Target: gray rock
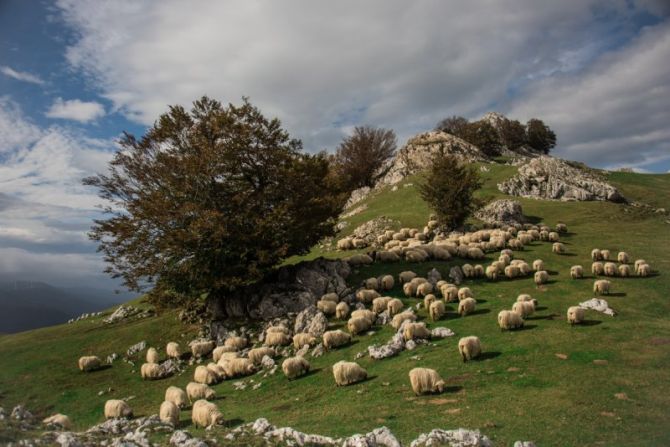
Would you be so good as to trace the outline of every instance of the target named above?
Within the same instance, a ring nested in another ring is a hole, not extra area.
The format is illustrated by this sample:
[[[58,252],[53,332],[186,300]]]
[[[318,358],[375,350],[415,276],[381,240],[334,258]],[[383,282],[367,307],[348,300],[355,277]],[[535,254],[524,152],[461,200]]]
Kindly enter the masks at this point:
[[[55,442],[57,444],[61,447],[81,447],[84,445],[78,440],[77,440],[74,434],[70,432],[62,432],[56,437]]]
[[[535,443],[531,441],[516,441],[513,446],[514,447],[536,447]]]
[[[373,345],[368,347],[368,354],[372,359],[379,360],[385,358],[391,357],[396,355],[405,349],[405,343],[404,338],[401,332],[398,332],[392,337],[390,341],[383,345]]]
[[[126,353],[127,357],[130,357],[146,349],[147,345],[146,341],[141,341],[129,347]]]
[[[328,327],[328,321],[324,314],[314,306],[309,306],[299,313],[296,318],[294,326],[294,333],[301,333],[306,332],[316,337],[321,337]]]
[[[13,409],[10,415],[11,420],[30,422],[34,420],[33,414],[22,405],[16,405]]]
[[[461,267],[457,265],[452,267],[451,268],[449,272],[449,278],[453,284],[458,285],[462,283],[464,276]]]
[[[460,428],[456,430],[449,430],[435,429],[426,434],[422,434],[410,444],[410,447],[421,447],[440,446],[447,445],[453,447],[492,447],[493,445],[489,438],[483,435],[477,430],[472,431]]]
[[[342,447],[401,447],[400,443],[387,427],[380,427],[364,435],[354,435],[343,440]]]
[[[405,342],[405,349],[410,350],[410,351],[415,349],[417,346],[416,342],[413,340],[409,340]]]
[[[606,300],[598,298],[592,298],[592,299],[579,303],[579,306],[585,309],[591,309],[603,313],[612,317],[616,315],[616,312],[611,308]]]
[[[438,282],[442,280],[442,276],[438,270],[434,268],[428,272],[426,276],[427,280],[434,285]]]
[[[390,323],[392,320],[392,318],[387,310],[386,310],[377,315],[377,317],[375,323],[375,325],[380,326],[386,325]]]
[[[475,217],[487,223],[494,225],[521,223],[525,222],[520,202],[513,200],[503,199],[501,200],[496,200],[477,210],[474,214]]]
[[[385,216],[379,216],[362,224],[352,231],[352,235],[357,238],[364,240],[367,245],[376,245],[377,237],[382,234],[386,230],[400,226],[400,222],[389,218]]]
[[[132,318],[144,318],[153,315],[154,311],[149,309],[145,310],[140,309],[129,305],[121,305],[109,316],[101,321],[106,324],[110,324],[126,320]]]
[[[320,357],[324,354],[324,347],[322,344],[318,344],[312,351],[311,356],[315,358]]]
[[[350,196],[344,207],[345,210],[349,208],[363,200],[367,197],[372,188],[364,186],[353,191]]]
[[[445,327],[437,327],[431,330],[431,337],[434,338],[446,338],[455,335],[453,331]]]
[[[208,444],[200,439],[194,438],[186,431],[177,430],[173,434],[170,439],[169,444],[178,447],[208,447]]]

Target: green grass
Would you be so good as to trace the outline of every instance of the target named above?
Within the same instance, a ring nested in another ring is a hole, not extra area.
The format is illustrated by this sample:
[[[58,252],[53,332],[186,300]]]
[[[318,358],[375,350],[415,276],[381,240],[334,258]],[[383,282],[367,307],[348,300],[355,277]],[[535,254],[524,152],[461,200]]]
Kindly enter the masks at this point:
[[[525,214],[552,225],[562,220],[571,232],[562,239],[568,249],[568,255],[551,254],[551,244],[537,242],[514,255],[530,261],[541,257],[551,272],[551,283],[538,290],[530,278],[491,283],[483,280],[466,280],[479,302],[476,314],[459,319],[452,304],[446,319],[427,326],[447,326],[457,335],[378,362],[365,357],[358,361],[372,375],[369,381],[349,387],[336,388],[329,369],[338,359],[352,359],[371,344],[385,342],[393,333],[389,327],[377,328],[375,335],[355,337],[353,345],[310,360],[314,373],[289,383],[280,372],[265,379],[257,375],[250,378],[263,383],[259,389],[233,390],[233,380],[214,386],[221,397],[216,402],[234,426],[264,416],[275,424],[333,436],[352,435],[386,424],[404,442],[434,428],[479,428],[498,445],[510,445],[517,440],[532,440],[543,446],[588,445],[626,446],[670,444],[670,330],[668,293],[670,289],[670,226],[658,215],[622,211],[623,205],[597,202],[552,202],[521,199]],[[56,411],[69,414],[79,429],[102,420],[102,405],[107,398],[137,397],[130,402],[139,416],[157,412],[167,385],[185,386],[192,376],[193,366],[182,375],[157,382],[141,382],[138,369],[117,360],[112,368],[89,374],[79,373],[75,362],[80,355],[120,353],[140,340],[162,347],[169,340],[187,341],[193,336],[194,328],[183,328],[172,312],[140,321],[109,326],[89,321],[0,337],[0,405],[6,408],[21,402],[42,415]],[[592,297],[593,278],[572,281],[568,274],[571,265],[580,264],[590,271],[589,252],[594,247],[628,251],[633,258],[644,257],[658,274],[649,278],[613,278],[613,296],[606,298],[619,315],[613,318],[588,310],[588,325],[571,327],[564,321],[567,307]],[[429,211],[417,195],[417,177],[405,180],[415,186],[384,190],[366,201],[368,209],[350,219],[348,230],[380,214],[400,221],[403,226],[424,226]],[[616,173],[611,178],[626,195],[660,206],[669,199],[655,192],[670,190],[670,176],[648,176]],[[531,293],[541,304],[523,331],[501,333],[496,324],[497,311],[510,307],[519,293]],[[414,397],[406,373],[415,366],[435,368],[450,386],[443,395]],[[356,270],[348,280],[353,287],[368,277],[410,269],[422,275],[435,266],[445,276],[450,266],[462,261],[417,264],[377,264]],[[479,335],[486,355],[482,360],[462,364],[456,348],[459,336]],[[503,198],[494,185],[515,172],[514,166],[490,166],[481,195]],[[342,256],[348,254],[313,251],[309,256]],[[184,426],[190,429],[188,411],[181,413]],[[99,397],[96,392],[111,387],[110,393]],[[389,295],[402,297],[398,285]],[[409,306],[419,301],[403,298]],[[424,309],[418,314],[426,322]],[[343,324],[332,321],[333,329]]]

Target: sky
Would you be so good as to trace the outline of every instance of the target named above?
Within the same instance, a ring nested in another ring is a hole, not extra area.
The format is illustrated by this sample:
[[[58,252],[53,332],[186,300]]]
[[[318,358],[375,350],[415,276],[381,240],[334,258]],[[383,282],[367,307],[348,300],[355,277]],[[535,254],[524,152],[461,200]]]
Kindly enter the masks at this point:
[[[372,0],[196,1],[0,0],[0,277],[40,280],[63,286],[81,285],[111,288],[118,286],[101,272],[105,266],[87,234],[93,219],[101,217],[97,192],[83,186],[80,179],[105,170],[123,130],[140,137],[171,104],[189,105],[204,94],[226,103],[239,103],[245,95],[268,116],[278,117],[293,137],[302,139],[305,151],[333,150],[354,126],[366,124],[394,129],[401,144],[414,134],[432,129],[440,119],[457,114],[473,120],[492,110],[516,119],[542,118],[559,136],[554,155],[610,170],[628,166],[645,173],[670,171],[670,4],[667,0],[544,0],[488,0],[436,1]]]

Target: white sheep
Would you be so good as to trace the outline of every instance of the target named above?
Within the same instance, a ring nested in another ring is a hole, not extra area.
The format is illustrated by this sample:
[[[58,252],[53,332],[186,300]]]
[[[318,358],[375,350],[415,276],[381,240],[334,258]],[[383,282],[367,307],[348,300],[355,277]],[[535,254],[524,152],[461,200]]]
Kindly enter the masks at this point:
[[[559,233],[567,233],[568,229],[567,225],[564,223],[557,223],[556,227],[556,231]]]
[[[501,254],[498,259],[498,262],[502,263],[505,266],[509,265],[511,262],[511,256],[506,253],[505,254]]]
[[[446,284],[441,290],[441,292],[446,302],[454,302],[458,300],[459,289],[454,285],[450,284]]]
[[[469,337],[464,337],[459,340],[458,345],[459,352],[464,363],[465,362],[471,360],[480,356],[482,351],[481,347],[481,343],[479,338],[475,336],[467,336]]]
[[[339,297],[337,293],[332,292],[330,293],[323,294],[320,300],[323,301],[331,301],[335,303],[338,303],[339,301]]]
[[[404,325],[403,336],[406,341],[410,340],[419,339],[428,339],[432,336],[430,330],[426,328],[425,323],[408,323]]]
[[[651,268],[649,264],[645,263],[644,264],[640,264],[637,269],[637,275],[641,277],[648,277],[651,273]]]
[[[324,347],[327,350],[337,347],[343,346],[351,342],[351,335],[340,330],[336,330],[334,331],[327,331],[323,333],[322,339]]]
[[[524,319],[533,314],[535,310],[535,306],[532,301],[520,301],[522,302],[516,301],[512,307],[512,311],[520,315]]]
[[[336,318],[340,320],[344,320],[348,318],[349,310],[349,305],[345,302],[341,302],[336,305],[336,310],[335,314]]]
[[[395,283],[394,279],[392,275],[383,275],[380,281],[380,286],[382,290],[387,291],[393,289]]]
[[[171,386],[166,389],[165,394],[164,400],[171,402],[179,408],[186,408],[189,404],[188,396],[184,390],[175,386]]]
[[[548,272],[544,271],[539,271],[534,274],[534,281],[537,286],[539,286],[545,284],[549,281],[549,277]]]
[[[593,262],[599,261],[603,260],[602,254],[600,250],[596,248],[594,248],[591,252],[591,257]]]
[[[541,271],[545,270],[545,265],[543,261],[544,260],[539,259],[535,259],[532,264],[533,270],[537,271]]]
[[[484,267],[480,264],[478,264],[474,266],[474,276],[477,278],[483,277],[484,275]]]
[[[361,302],[364,303],[368,304],[372,302],[374,298],[376,298],[380,296],[380,295],[377,291],[369,289],[359,289],[356,293],[356,299]]]
[[[548,240],[551,242],[558,242],[559,240],[559,234],[556,232],[550,232],[548,236]]]
[[[399,299],[397,298],[393,298],[388,302],[387,306],[387,310],[390,316],[393,316],[397,314],[402,310],[404,306],[403,302]]]
[[[465,316],[471,314],[475,311],[476,305],[476,299],[469,297],[467,297],[460,301],[458,307],[458,312],[461,316]]]
[[[179,422],[179,408],[172,402],[168,401],[164,401],[161,405],[159,411],[159,417],[162,422],[170,424],[176,427]]]
[[[604,272],[606,276],[616,276],[618,272],[617,266],[615,263],[611,262],[606,262],[604,265]]]
[[[159,363],[159,356],[158,352],[155,348],[151,347],[147,350],[146,357],[146,362],[149,363]]]
[[[198,383],[210,385],[217,383],[219,380],[215,373],[210,369],[205,366],[201,365],[197,366],[194,372],[194,381]]]
[[[205,428],[224,423],[224,417],[215,404],[209,402],[206,400],[202,399],[197,401],[193,404],[192,415],[192,421],[195,427],[200,427]]]
[[[225,346],[217,346],[212,352],[212,357],[214,361],[214,362],[218,362],[220,360],[224,353],[238,352],[237,351],[234,347],[223,345]]]
[[[70,418],[66,415],[58,413],[58,414],[53,415],[46,418],[42,421],[43,424],[53,426],[57,426],[64,430],[70,430],[72,426]]]
[[[133,412],[131,408],[125,401],[116,399],[110,399],[105,402],[104,409],[104,416],[106,419],[123,418],[133,418]]]
[[[283,346],[287,345],[291,343],[291,337],[287,334],[283,332],[266,332],[265,338],[263,343],[268,346]]]
[[[102,361],[96,356],[81,356],[78,361],[78,366],[81,371],[88,372],[93,371],[99,369],[102,365]]]
[[[622,264],[628,264],[629,262],[629,255],[625,252],[622,251],[618,253],[617,258],[618,262]]]
[[[619,276],[623,277],[627,277],[631,276],[631,269],[629,265],[625,264],[622,264],[618,266],[618,270]]]
[[[594,294],[599,295],[605,294],[609,294],[611,282],[607,280],[596,280],[594,283],[593,290]]]
[[[591,267],[591,271],[593,275],[603,275],[604,273],[604,264],[599,261],[595,261],[597,262],[593,262]]]
[[[404,284],[411,281],[413,279],[417,277],[417,274],[411,271],[403,271],[398,275],[399,281],[400,284]]]
[[[198,358],[206,357],[208,355],[213,351],[216,346],[215,341],[202,341],[198,342],[193,342],[190,346],[193,357]]]
[[[568,323],[573,324],[579,324],[583,322],[585,316],[585,312],[584,308],[577,306],[570,306],[567,311],[567,319]]]
[[[376,251],[375,259],[379,262],[399,262],[400,258],[397,254],[392,251],[389,251],[384,250],[380,251]]]
[[[578,279],[583,278],[583,269],[581,265],[575,265],[571,267],[570,271],[570,275],[572,279]]]
[[[339,361],[333,365],[333,375],[337,386],[346,386],[365,380],[367,377],[367,371],[355,362]]]
[[[311,346],[316,345],[317,340],[312,334],[308,333],[299,333],[294,335],[293,340],[293,344],[295,349],[297,350],[301,349],[304,345]]]
[[[391,324],[395,330],[399,330],[402,325],[404,321],[408,320],[412,321],[416,321],[416,315],[412,312],[408,311],[404,311],[395,315],[392,319]]]
[[[350,265],[355,266],[372,264],[373,260],[369,255],[365,254],[355,254],[346,259],[346,260]]]
[[[434,289],[433,285],[429,282],[425,282],[418,285],[416,292],[417,297],[423,297],[429,294],[433,294]]]
[[[639,270],[640,265],[647,264],[649,264],[643,259],[637,259],[634,264],[634,268],[637,275],[638,272],[638,268]]]
[[[208,385],[194,382],[189,382],[186,387],[186,392],[188,397],[191,402],[193,402],[200,399],[204,399],[208,400],[212,399],[216,396],[216,392],[211,388]]]
[[[559,242],[555,242],[552,246],[552,252],[558,254],[564,254],[566,251],[565,245]]]
[[[499,327],[503,330],[509,330],[519,328],[524,326],[524,322],[521,316],[514,312],[507,310],[501,310],[498,315],[498,321]]]
[[[605,261],[609,261],[610,259],[611,254],[609,250],[603,249],[601,252],[602,259]]]
[[[377,278],[373,277],[367,279],[363,281],[363,286],[365,289],[374,290],[378,290],[379,288],[379,282]]]
[[[409,377],[413,392],[417,395],[437,393],[443,393],[445,386],[445,382],[435,370],[426,368],[415,368],[409,371]]]
[[[282,370],[285,376],[290,380],[292,380],[308,373],[310,369],[310,364],[304,357],[300,356],[290,357],[284,360],[282,364]]]
[[[423,302],[423,307],[428,310],[429,310],[431,304],[437,300],[437,299],[434,294],[429,294],[425,296]]]
[[[505,275],[508,279],[512,279],[517,278],[520,274],[520,269],[516,266],[513,265],[509,265],[505,267],[504,272]]]
[[[180,346],[178,343],[174,342],[168,342],[166,348],[166,355],[171,358],[175,359],[179,359],[181,356],[181,351]]]
[[[429,310],[429,314],[432,321],[436,321],[443,317],[446,312],[446,308],[444,302],[436,300],[430,303]]]
[[[350,318],[347,323],[347,327],[349,331],[352,335],[356,335],[367,331],[371,328],[372,324],[368,318],[360,317]]]
[[[473,293],[470,288],[466,287],[463,287],[459,289],[457,293],[459,301],[464,299],[467,298],[472,298],[474,297]]]
[[[155,380],[163,378],[163,371],[159,364],[155,363],[145,363],[141,365],[140,371],[142,379],[149,380]]]
[[[418,285],[416,283],[408,282],[403,284],[403,292],[406,297],[414,297],[416,294],[417,289]]]
[[[390,297],[378,297],[373,300],[372,305],[372,312],[379,314],[387,309],[388,303],[392,298]]]
[[[496,266],[491,265],[486,267],[485,274],[486,278],[492,281],[493,281],[497,280],[498,274],[498,270]]]
[[[276,355],[275,349],[268,347],[260,347],[258,348],[254,348],[248,351],[247,356],[252,363],[256,365],[259,365],[264,357],[267,356],[271,358]]]
[[[352,312],[350,318],[362,318],[366,319],[370,322],[371,326],[376,321],[377,315],[373,311],[366,309],[357,309]]]
[[[474,276],[474,267],[469,264],[465,264],[461,266],[461,267],[464,277],[469,278],[475,277]]]
[[[337,305],[335,302],[326,300],[321,300],[316,303],[317,305],[317,309],[323,313],[324,315],[329,316],[336,314],[336,311]]]
[[[225,374],[227,378],[232,378],[240,376],[246,376],[254,373],[256,370],[254,363],[250,359],[246,358],[235,358],[219,363],[224,368]]]

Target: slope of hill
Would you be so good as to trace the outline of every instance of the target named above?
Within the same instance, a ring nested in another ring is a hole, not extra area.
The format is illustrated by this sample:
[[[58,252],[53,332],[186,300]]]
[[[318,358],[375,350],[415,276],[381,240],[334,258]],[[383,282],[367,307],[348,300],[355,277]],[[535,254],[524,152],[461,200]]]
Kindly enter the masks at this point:
[[[313,372],[290,382],[281,374],[226,381],[214,387],[220,397],[217,401],[231,427],[263,417],[278,425],[287,425],[303,431],[335,436],[364,432],[385,424],[404,442],[434,428],[478,428],[493,440],[495,445],[510,445],[518,439],[534,440],[538,445],[670,445],[670,375],[670,329],[668,292],[670,288],[670,229],[665,216],[631,206],[605,202],[562,202],[516,198],[533,222],[566,222],[570,232],[561,239],[569,252],[565,255],[552,254],[550,243],[534,242],[514,256],[527,260],[544,259],[552,276],[548,285],[537,288],[530,277],[492,282],[479,279],[465,280],[478,300],[476,314],[459,318],[451,304],[446,319],[431,323],[422,309],[417,314],[429,327],[448,326],[457,336],[436,341],[376,362],[365,355],[357,361],[370,372],[370,380],[350,387],[335,388],[330,368],[339,359],[353,360],[370,345],[386,342],[394,334],[389,326],[376,327],[372,335],[355,336],[353,344],[310,360]],[[142,382],[137,366],[118,360],[109,368],[90,374],[80,373],[75,366],[79,355],[121,353],[140,340],[162,348],[169,339],[184,342],[195,336],[196,328],[182,326],[172,312],[128,323],[102,325],[99,318],[0,338],[0,406],[8,408],[21,402],[41,416],[58,411],[70,415],[79,430],[102,420],[102,407],[106,399],[134,396],[130,402],[138,416],[156,413],[167,385],[185,386],[191,379],[195,365],[187,366],[183,374],[159,381]],[[586,325],[572,327],[565,322],[566,308],[592,297],[593,277],[572,281],[569,276],[570,265],[582,264],[588,272],[593,247],[628,251],[634,259],[645,258],[657,273],[648,278],[611,278],[613,293],[606,298],[618,315],[614,317],[588,310]],[[416,193],[419,175],[404,179],[395,191],[390,187],[380,189],[361,202],[366,208],[352,217],[340,236],[348,235],[357,225],[384,214],[405,226],[423,226],[430,211]],[[636,173],[609,176],[627,197],[646,199],[660,207],[666,199],[654,196],[670,187],[670,174],[650,178]],[[519,293],[529,293],[539,300],[538,312],[528,319],[525,331],[500,332],[495,319],[500,309],[509,309]],[[457,259],[447,262],[376,264],[358,269],[347,281],[355,287],[366,277],[412,269],[422,275],[435,266],[445,277],[450,267],[468,261]],[[448,389],[443,395],[415,397],[408,383],[407,372],[417,365],[436,369],[447,380]],[[514,166],[486,164],[485,184],[479,194],[487,198],[510,198],[498,191],[496,184],[516,173]],[[462,364],[456,346],[459,336],[479,335],[486,355],[480,360]],[[192,429],[189,411],[181,412],[181,425],[196,435],[224,441],[225,428],[208,431]],[[309,256],[346,256],[352,253],[315,248]],[[412,307],[420,300],[404,297],[398,284],[388,295],[400,298]],[[330,328],[341,328],[343,323],[331,319]],[[484,261],[490,263],[498,253],[489,253]],[[248,384],[244,390],[237,390],[236,381]],[[156,435],[164,443],[170,435]]]

